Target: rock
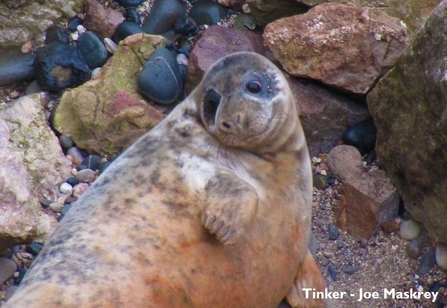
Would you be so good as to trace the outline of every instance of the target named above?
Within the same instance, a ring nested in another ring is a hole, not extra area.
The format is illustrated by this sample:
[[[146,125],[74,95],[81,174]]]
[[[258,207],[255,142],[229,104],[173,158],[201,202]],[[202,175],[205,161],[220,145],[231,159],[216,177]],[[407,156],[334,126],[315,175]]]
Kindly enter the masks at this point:
[[[350,126],[345,132],[343,136],[343,142],[348,145],[352,145],[358,149],[362,155],[364,155],[370,152],[374,149],[376,140],[377,130],[375,126],[372,118],[368,118],[368,119]]]
[[[47,234],[54,229],[55,220],[43,213],[38,200],[45,198],[52,199],[58,195],[58,185],[70,175],[71,163],[63,154],[56,137],[46,123],[44,112],[40,104],[39,95],[23,97],[5,106],[0,107],[0,176],[3,180],[0,190],[2,209],[0,213],[0,240],[0,248],[9,247],[13,245],[29,242],[37,238],[45,238]]]
[[[247,2],[257,25],[263,27],[272,22],[281,18],[286,17],[302,14],[308,11],[308,6],[302,4],[295,0],[248,0]]]
[[[121,6],[125,8],[135,7],[133,8],[135,8],[142,4],[145,1],[141,0],[117,0],[117,3]]]
[[[360,269],[360,265],[358,264],[354,265],[352,265],[344,266],[341,270],[345,273],[349,275],[353,275],[354,274]]]
[[[179,67],[176,58],[175,53],[164,47],[160,47],[153,52],[141,70],[138,77],[138,91],[146,97],[151,100],[161,104],[171,104],[178,101],[183,88],[183,82]]]
[[[80,171],[76,173],[76,180],[80,182],[92,182],[93,179],[95,175],[95,172],[92,170],[87,168],[87,169],[80,170]]]
[[[286,74],[286,78],[294,95],[299,113],[301,122],[306,136],[307,143],[311,156],[315,156],[321,153],[322,146],[330,148],[341,143],[343,134],[348,126],[362,121],[370,116],[369,112],[366,106],[357,103],[330,91],[318,85],[311,83],[304,83],[296,78],[291,77]]]
[[[327,184],[327,177],[320,174],[314,174],[313,177],[313,186],[318,189],[320,190],[324,190],[326,188]]]
[[[90,69],[93,69],[101,66],[105,63],[108,58],[108,52],[103,42],[92,32],[88,31],[79,36],[76,45],[77,49],[83,58]]]
[[[67,25],[68,30],[72,32],[76,31],[78,26],[84,24],[84,20],[80,18],[80,17],[76,15],[68,20]]]
[[[60,192],[67,195],[71,195],[72,193],[73,188],[72,187],[69,183],[67,183],[65,182],[61,184],[60,188]]]
[[[439,267],[444,270],[447,270],[447,245],[443,244],[438,244],[436,247],[436,262]]]
[[[316,257],[317,247],[317,241],[316,237],[313,232],[311,232],[308,245],[309,250],[314,258]]]
[[[420,232],[420,228],[417,222],[411,219],[412,220],[405,220],[401,222],[400,227],[400,235],[403,239],[410,240],[416,239],[419,236]]]
[[[422,257],[418,268],[418,273],[419,275],[423,275],[430,272],[433,267],[434,267],[436,263],[435,250],[432,246]]]
[[[8,258],[2,257],[0,257],[0,284],[2,285],[8,280],[13,277],[14,274],[17,268],[17,266],[15,262]]]
[[[60,203],[54,202],[52,202],[49,207],[53,212],[57,213],[61,213],[63,209],[64,205]]]
[[[334,226],[335,225],[330,224],[328,225],[329,239],[332,240],[337,240],[339,236],[339,229]]]
[[[80,150],[76,147],[72,147],[67,151],[67,155],[71,156],[72,160],[74,164],[80,164],[83,160],[84,158]]]
[[[332,86],[359,94],[366,94],[374,85],[378,78],[384,74],[395,62],[407,46],[407,31],[398,19],[392,18],[378,10],[365,7],[361,8],[351,5],[325,3],[312,8],[305,14],[284,18],[271,23],[266,27],[263,35],[265,43],[268,45],[284,68],[290,75],[315,79]]]
[[[120,24],[117,27],[113,36],[113,41],[118,44],[121,41],[131,35],[144,32],[142,27],[138,24],[137,24],[133,22],[125,21]]]
[[[96,0],[87,0],[85,10],[85,24],[88,29],[96,34],[101,40],[112,37],[117,27],[124,19],[122,13],[111,9],[102,5]]]
[[[409,257],[413,259],[417,259],[422,253],[422,243],[423,245],[421,238],[416,238],[414,239],[409,241],[406,246],[406,252]]]
[[[36,242],[32,242],[31,244],[26,247],[26,251],[34,256],[38,255],[41,250],[43,246],[43,244]]]
[[[6,300],[9,300],[15,292],[17,290],[18,286],[14,285],[10,287],[10,288],[6,290],[5,297]]]
[[[249,51],[256,52],[273,60],[273,56],[269,50],[263,45],[263,41],[261,36],[252,32],[227,28],[219,26],[211,26],[205,31],[197,42],[189,57],[188,72],[185,90],[186,94],[190,93],[200,82],[206,70],[217,60],[222,57],[235,52],[244,51]]]
[[[71,138],[78,147],[86,150],[91,153],[97,153],[103,156],[107,154],[120,153],[139,137],[161,121],[164,116],[154,108],[146,103],[137,90],[137,77],[142,65],[157,47],[163,46],[165,40],[161,37],[142,34],[137,34],[129,37],[120,43],[114,55],[103,67],[98,77],[75,89],[65,91],[55,112],[53,123],[55,129]]]
[[[87,65],[80,56],[76,49],[68,45],[63,44],[56,42],[54,42],[38,49],[36,53],[35,66],[36,78],[39,85],[43,90],[56,91],[70,87],[75,87],[83,83],[90,78],[90,71]]]
[[[69,44],[70,40],[70,32],[65,28],[63,28],[59,26],[53,26],[49,28],[46,30],[45,44],[49,44],[53,42],[58,42],[64,44]]]
[[[209,25],[209,26],[218,24],[220,21],[228,16],[228,10],[222,6],[216,3],[204,1],[200,2],[196,2],[190,12],[190,16],[196,21],[198,25]]]
[[[35,54],[24,54],[13,52],[3,53],[0,59],[0,86],[2,86],[18,82],[26,81],[35,78],[35,71],[34,66]]]
[[[68,136],[62,135],[60,136],[59,137],[59,142],[63,149],[67,150],[73,147],[73,142]]]
[[[328,273],[330,277],[333,281],[337,281],[337,273],[335,269],[331,266],[329,266],[328,269]]]
[[[75,198],[79,198],[88,188],[90,186],[86,183],[81,183],[77,185],[73,188],[73,195]]]
[[[16,46],[18,48],[38,34],[43,32],[51,26],[60,21],[65,20],[75,15],[83,10],[85,0],[75,0],[71,1],[59,0],[46,0],[44,1],[20,1],[23,5],[19,6],[15,6],[19,1],[0,1],[0,23],[1,27],[0,36],[0,46],[4,48]]]
[[[97,155],[88,155],[82,162],[82,164],[86,166],[88,168],[94,171],[98,170],[99,167],[101,163],[101,157]]]
[[[336,212],[336,226],[346,231],[356,239],[368,239],[382,222],[391,220],[397,217],[398,209],[400,198],[399,194],[383,170],[373,170],[365,172],[361,164],[361,157],[359,151],[351,146],[341,145],[334,148],[328,155],[328,164],[330,171],[344,184],[340,189],[341,197]]]
[[[126,21],[136,23],[134,24],[141,25],[141,21],[140,16],[136,10],[137,9],[131,8],[127,8],[126,11],[125,15]]]
[[[248,30],[253,30],[257,27],[256,26],[253,16],[248,14],[237,14],[234,20],[234,27],[237,29],[241,30],[245,30],[250,29]]]
[[[199,29],[196,22],[192,17],[188,16],[183,16],[176,21],[174,28],[176,32],[182,34],[190,36],[194,36],[198,33]]]
[[[182,17],[186,14],[187,4],[179,0],[154,0],[151,10],[142,25],[145,33],[152,34],[163,34],[170,30],[174,29],[175,24],[178,19]]]
[[[366,99],[377,128],[376,153],[382,167],[392,179],[402,196],[406,210],[427,229],[434,242],[447,243],[447,194],[447,179],[444,171],[447,166],[444,152],[447,146],[445,135],[447,128],[446,113],[447,99],[445,95],[445,73],[447,69],[446,59],[447,43],[444,38],[447,28],[445,21],[447,14],[447,2],[442,1],[430,16],[410,47],[406,51],[389,73],[383,77]]]

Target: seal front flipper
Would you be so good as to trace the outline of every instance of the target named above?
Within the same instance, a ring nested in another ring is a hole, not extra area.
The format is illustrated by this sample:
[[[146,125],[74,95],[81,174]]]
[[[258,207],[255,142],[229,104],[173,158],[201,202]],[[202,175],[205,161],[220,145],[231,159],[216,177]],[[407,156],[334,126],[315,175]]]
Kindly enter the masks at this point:
[[[205,188],[207,196],[205,205],[202,216],[202,224],[224,244],[234,244],[240,237],[243,233],[245,229],[249,227],[255,216],[258,206],[258,195],[255,189],[249,184],[241,179],[229,174],[218,174],[209,180]]]
[[[301,264],[292,286],[291,287],[286,296],[287,302],[294,308],[302,308],[306,307],[317,308],[327,307],[327,302],[323,299],[314,298],[312,291],[317,292],[324,292],[324,282],[319,268],[309,250]],[[306,296],[306,291],[303,289],[310,289],[307,293],[307,299]]]

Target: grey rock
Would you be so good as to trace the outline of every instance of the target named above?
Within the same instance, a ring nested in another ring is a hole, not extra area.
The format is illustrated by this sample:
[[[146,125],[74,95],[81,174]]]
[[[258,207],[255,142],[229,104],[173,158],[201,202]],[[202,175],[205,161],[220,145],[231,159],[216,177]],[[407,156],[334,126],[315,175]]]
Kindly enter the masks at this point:
[[[10,52],[3,54],[0,58],[0,86],[29,80],[35,78],[35,73],[34,64],[35,54],[23,54]]]
[[[8,258],[1,257],[0,260],[0,286],[13,276],[17,268],[17,266],[15,262]]]

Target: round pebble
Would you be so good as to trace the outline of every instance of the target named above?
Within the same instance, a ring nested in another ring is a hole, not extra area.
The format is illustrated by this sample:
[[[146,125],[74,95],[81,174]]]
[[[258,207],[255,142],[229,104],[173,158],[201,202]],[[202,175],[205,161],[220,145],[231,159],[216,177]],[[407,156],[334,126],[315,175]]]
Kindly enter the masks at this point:
[[[47,199],[45,198],[40,200],[40,204],[45,208],[48,208],[51,203],[52,202]]]
[[[441,243],[437,245],[436,250],[436,262],[439,267],[444,270],[447,270],[447,245]]]
[[[334,226],[331,224],[329,224],[328,227],[329,235],[329,239],[332,240],[337,240],[339,236],[339,229]]]
[[[79,164],[84,160],[84,156],[83,156],[81,151],[76,147],[71,147],[71,148],[67,150],[67,155],[69,155],[72,157],[74,165],[75,164]]]
[[[370,118],[363,121],[353,125],[348,128],[345,132],[343,136],[343,143],[354,146],[359,150],[362,155],[368,153],[374,149],[376,140],[377,133],[377,129],[372,118]]]
[[[140,33],[144,32],[142,27],[138,24],[137,24],[133,22],[125,21],[118,25],[118,26],[115,30],[115,32],[112,38],[113,41],[117,44],[121,41],[125,39],[125,38],[134,34]]]
[[[79,36],[77,43],[77,48],[79,52],[84,59],[89,68],[91,69],[102,66],[106,62],[108,58],[108,52],[105,46],[98,36],[92,32],[88,31]]]
[[[72,196],[68,196],[65,200],[64,204],[70,204],[76,201],[78,199]]]
[[[158,48],[151,55],[141,70],[138,79],[138,89],[147,98],[161,104],[171,104],[177,101],[180,96],[182,90],[183,84],[178,63],[177,62],[175,54],[166,48]]]
[[[316,237],[313,232],[311,232],[308,245],[309,250],[314,258],[315,258],[317,250],[317,241]]]
[[[60,192],[67,195],[71,195],[72,193],[73,188],[69,183],[65,182],[60,186]]]
[[[416,238],[416,239],[411,240],[407,243],[406,248],[406,253],[409,257],[413,259],[417,259],[422,253],[422,241],[420,238]]]
[[[408,220],[403,220],[400,225],[400,235],[403,239],[410,240],[414,239],[418,237],[420,233],[420,227],[418,223],[412,219]]]
[[[68,179],[65,181],[73,187],[78,184],[79,184],[79,180],[75,177],[72,177]]]
[[[13,277],[15,272],[17,268],[17,266],[15,262],[8,258],[2,257],[0,257],[0,285],[5,283],[8,280]]]
[[[321,265],[325,266],[329,264],[330,260],[329,258],[323,256],[321,259],[320,264],[321,262]]]
[[[95,175],[95,172],[92,170],[88,168],[87,169],[79,170],[81,171],[77,172],[75,178],[80,182],[91,182],[93,179]]]
[[[100,165],[101,165],[101,157],[97,155],[89,155],[83,160],[81,164],[94,171],[98,170]]]
[[[56,42],[54,42],[38,49],[36,53],[36,58],[34,64],[37,82],[39,86],[43,89],[51,91],[58,91],[70,87],[75,87],[81,85],[90,78],[90,71],[87,65],[76,49],[71,46]]]
[[[59,138],[59,142],[63,149],[67,150],[73,147],[73,142],[68,136],[62,135]]]
[[[114,54],[115,51],[117,47],[117,45],[114,41],[109,38],[104,38],[104,44],[106,47],[106,48],[110,54]]]
[[[318,189],[320,190],[324,190],[326,188],[327,184],[327,177],[320,174],[314,174],[313,177],[313,186]]]
[[[333,281],[337,281],[337,273],[335,269],[331,266],[329,266],[328,269],[328,273],[331,278]]]
[[[102,163],[101,164],[99,168],[99,174],[101,174],[113,163],[109,161],[107,161]]]
[[[229,12],[228,9],[216,3],[209,2],[203,1],[204,2],[199,2],[194,5],[190,12],[190,16],[197,22],[197,25],[215,25],[223,19],[227,17]]]
[[[62,212],[64,205],[56,202],[52,202],[49,206],[50,209],[54,212],[58,213]]]
[[[67,26],[68,30],[72,32],[76,31],[78,26],[81,25],[83,25],[84,21],[79,17],[78,16],[74,16],[68,21]]]
[[[418,274],[421,275],[428,273],[433,268],[436,263],[435,249],[432,246],[422,257],[419,266],[418,270]]]
[[[334,257],[334,253],[325,251],[323,252],[323,256],[324,256],[330,259],[330,258]]]
[[[179,53],[181,54],[178,54],[176,58],[177,62],[179,65],[183,65],[187,66],[188,64],[188,57],[187,59],[186,55]]]
[[[350,275],[352,275],[356,273],[360,268],[360,266],[358,265],[353,265],[351,266],[346,266],[342,268],[342,271],[347,274]]]

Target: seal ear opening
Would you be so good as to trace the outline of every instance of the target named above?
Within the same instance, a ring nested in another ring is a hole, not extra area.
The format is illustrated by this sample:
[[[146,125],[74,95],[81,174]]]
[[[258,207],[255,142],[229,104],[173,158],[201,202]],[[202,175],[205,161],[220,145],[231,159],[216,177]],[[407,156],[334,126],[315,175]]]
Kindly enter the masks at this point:
[[[221,95],[214,90],[215,89],[209,89],[211,90],[207,90],[204,96],[203,101],[203,110],[202,110],[205,122],[209,122],[214,123],[217,110],[220,104],[221,99]]]

